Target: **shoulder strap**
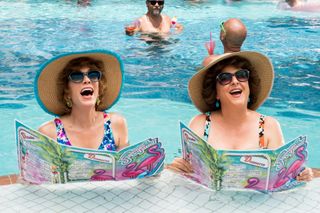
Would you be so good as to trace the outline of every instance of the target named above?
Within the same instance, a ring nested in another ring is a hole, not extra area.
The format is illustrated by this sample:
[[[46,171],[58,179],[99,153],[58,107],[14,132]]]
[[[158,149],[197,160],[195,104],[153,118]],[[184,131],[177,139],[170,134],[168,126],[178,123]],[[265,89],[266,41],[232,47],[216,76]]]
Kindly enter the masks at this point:
[[[210,115],[211,117],[211,112],[206,112],[205,115],[206,113],[206,118],[204,131],[203,138],[205,141],[208,141],[209,133],[211,124],[211,120]]]
[[[260,115],[259,122],[259,147],[263,149],[264,149],[268,148],[268,144],[265,144],[264,135],[264,129],[265,117],[264,115]]]
[[[116,151],[117,147],[116,148],[115,142],[112,131],[111,126],[111,120],[109,119],[106,121],[104,121],[104,133],[103,140],[98,149],[101,150],[105,150]],[[107,114],[109,113],[103,112],[104,119],[111,117]]]
[[[108,113],[107,112],[103,112],[103,118],[105,119],[109,117]]]
[[[58,137],[58,133],[62,130],[60,129],[63,129],[63,125],[61,119],[57,118],[55,118],[54,121],[56,128],[57,135]]]
[[[61,120],[62,119],[56,118],[55,117],[54,122],[56,126],[57,140],[58,143],[66,145],[70,145],[71,147],[71,144],[68,138],[67,137],[65,130],[63,126],[63,124]]]

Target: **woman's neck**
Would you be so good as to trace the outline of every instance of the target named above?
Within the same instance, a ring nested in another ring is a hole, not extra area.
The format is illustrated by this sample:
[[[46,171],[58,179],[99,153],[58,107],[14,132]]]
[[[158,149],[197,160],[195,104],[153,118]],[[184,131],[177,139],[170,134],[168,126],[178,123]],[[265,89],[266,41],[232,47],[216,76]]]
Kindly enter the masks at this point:
[[[231,106],[229,107],[223,107],[221,110],[221,115],[224,121],[229,124],[242,123],[248,118],[248,114],[249,112],[246,106],[244,107],[237,107]]]
[[[83,108],[79,109],[77,108],[73,108],[70,114],[70,121],[74,127],[85,128],[89,128],[95,125],[96,123],[96,121],[99,115],[99,112],[96,111],[94,107],[92,109],[92,107],[90,108]]]

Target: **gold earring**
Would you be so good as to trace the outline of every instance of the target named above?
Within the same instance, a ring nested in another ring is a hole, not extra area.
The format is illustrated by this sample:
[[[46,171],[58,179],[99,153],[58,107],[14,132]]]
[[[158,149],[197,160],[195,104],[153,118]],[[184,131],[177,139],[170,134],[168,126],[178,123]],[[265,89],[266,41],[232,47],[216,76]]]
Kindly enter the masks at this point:
[[[72,107],[72,102],[70,97],[69,96],[66,100],[66,104],[69,109],[73,108]]]
[[[101,102],[99,98],[99,96],[96,100],[96,106],[99,106],[100,102]]]

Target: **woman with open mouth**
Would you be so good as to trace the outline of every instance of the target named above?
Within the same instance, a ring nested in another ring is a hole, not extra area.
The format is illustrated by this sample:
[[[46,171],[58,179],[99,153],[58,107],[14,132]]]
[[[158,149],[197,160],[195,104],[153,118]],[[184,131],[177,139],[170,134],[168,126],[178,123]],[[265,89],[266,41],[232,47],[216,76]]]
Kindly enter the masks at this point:
[[[194,105],[201,113],[193,118],[190,122],[189,126],[198,136],[202,138],[215,149],[232,150],[243,150],[274,149],[278,148],[284,144],[284,139],[280,125],[276,119],[272,117],[263,115],[256,111],[268,97],[272,89],[274,77],[274,72],[273,67],[269,59],[265,56],[257,52],[243,51],[244,52],[228,53],[220,55],[196,73],[189,82],[189,95]],[[192,167],[188,162],[181,158],[177,158],[167,167],[180,172],[192,172]],[[310,181],[313,177],[313,173],[310,168],[306,168],[297,176],[297,180],[302,181]]]
[[[39,131],[60,143],[66,145],[94,149],[116,151],[128,146],[128,137],[126,119],[121,114],[105,112],[116,103],[120,96],[123,78],[123,65],[119,56],[111,51],[95,51],[77,52],[60,55],[50,60],[41,67],[36,77],[35,86],[35,92],[38,102],[43,109],[50,114],[56,116],[54,120],[44,123],[39,129]]]

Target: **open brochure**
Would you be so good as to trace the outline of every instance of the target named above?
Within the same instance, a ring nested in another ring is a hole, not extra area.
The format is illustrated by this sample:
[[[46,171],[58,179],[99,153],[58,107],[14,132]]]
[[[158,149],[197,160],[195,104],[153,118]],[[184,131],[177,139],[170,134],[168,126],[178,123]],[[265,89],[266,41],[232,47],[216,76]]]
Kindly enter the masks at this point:
[[[48,183],[64,183],[78,181],[93,181],[116,180],[122,180],[139,178],[156,175],[163,170],[165,154],[160,142],[157,138],[149,139],[125,148],[117,152],[100,150],[87,149],[70,146],[62,145],[50,138],[26,126],[20,122],[16,120],[16,137],[20,174],[23,179],[28,182],[37,184]]]
[[[226,189],[233,189],[237,190],[244,189],[251,189],[263,192],[272,192],[286,190],[305,184],[297,181],[295,178],[304,168],[308,153],[307,148],[306,136],[301,136],[275,150],[269,150],[265,149],[259,150],[216,150],[205,141],[198,136],[184,124],[180,123],[183,158],[191,163],[194,172],[186,176],[199,183],[215,190]]]

